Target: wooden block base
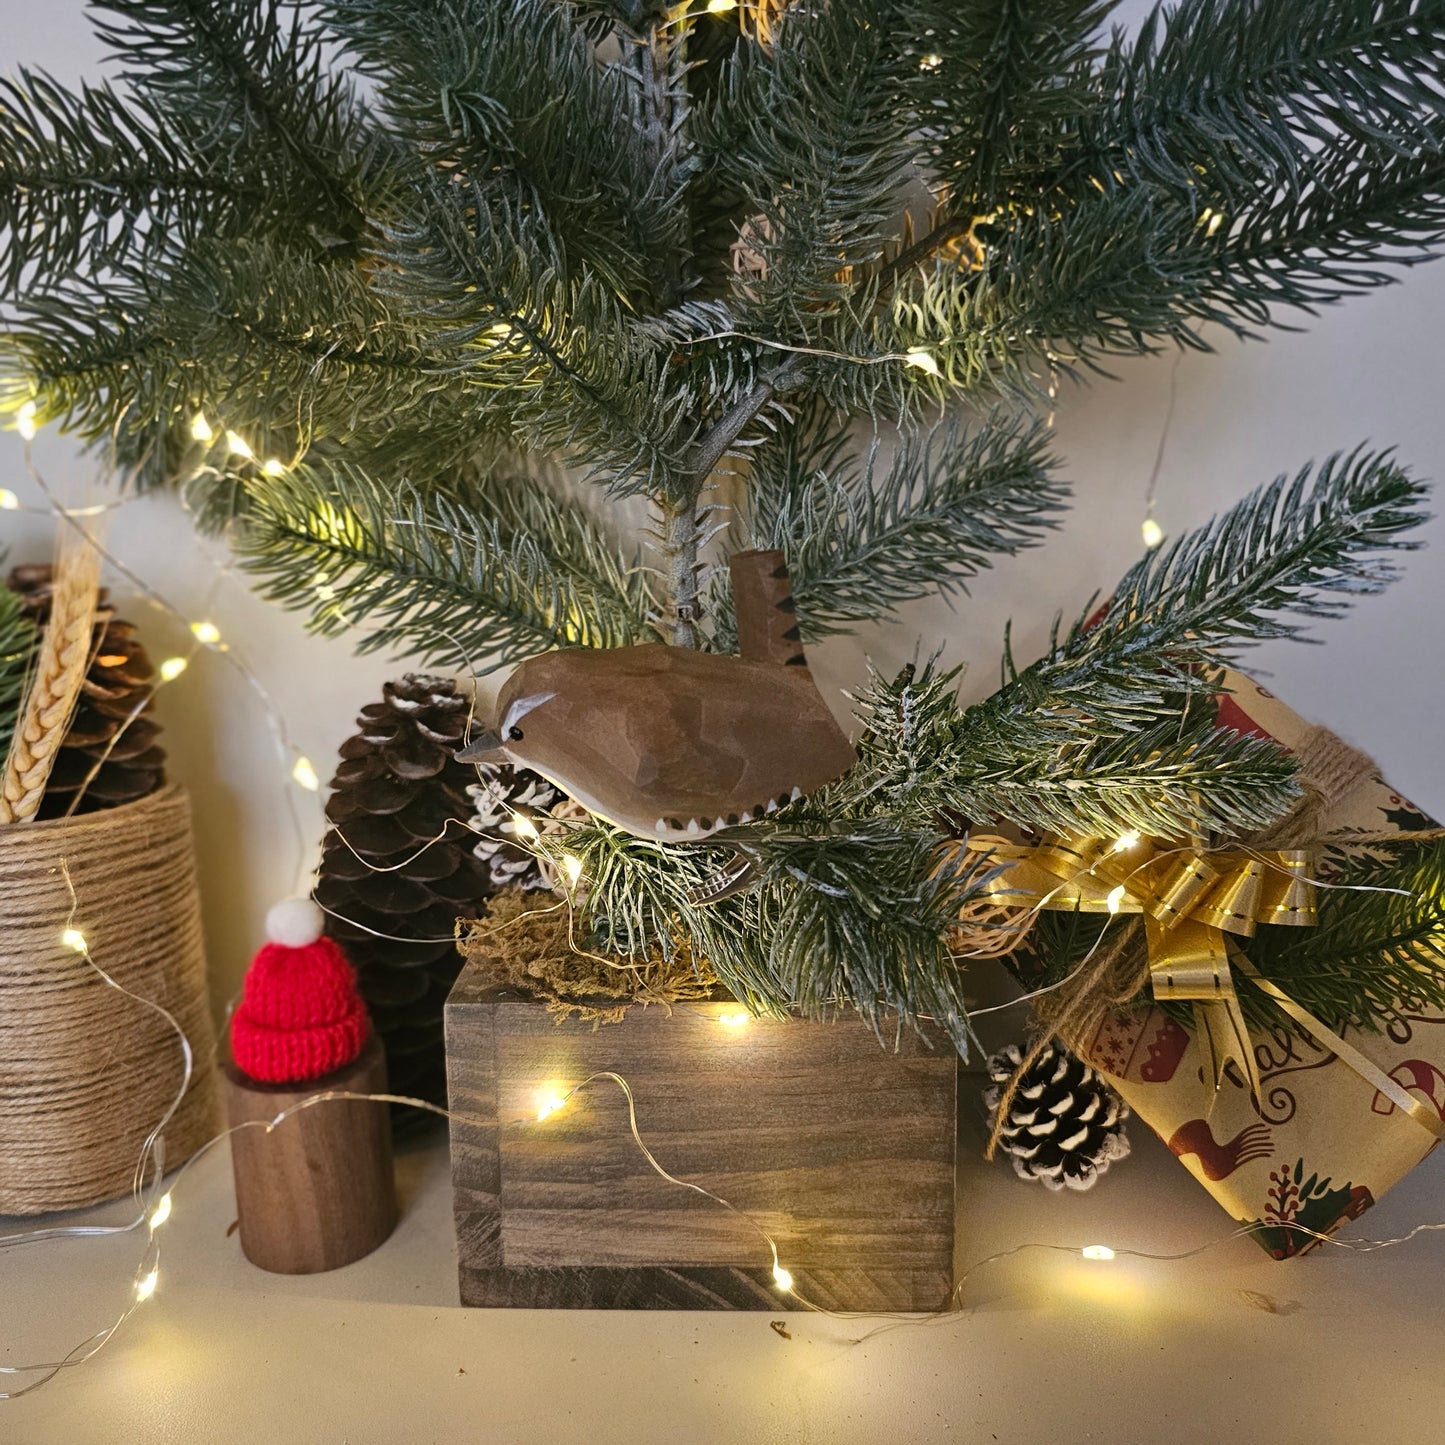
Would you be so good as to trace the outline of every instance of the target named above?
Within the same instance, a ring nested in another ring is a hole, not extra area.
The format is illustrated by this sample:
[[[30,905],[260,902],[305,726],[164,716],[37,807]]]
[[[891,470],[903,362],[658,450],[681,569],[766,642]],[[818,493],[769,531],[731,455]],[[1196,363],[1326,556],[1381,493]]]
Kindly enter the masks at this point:
[[[793,1268],[794,1292],[780,1293],[768,1269],[685,1267],[511,1268],[477,1269],[463,1266],[458,1277],[461,1304],[485,1308],[675,1310],[743,1310],[777,1312],[803,1310],[810,1306],[849,1312],[937,1312],[949,1307],[953,1286],[952,1270],[890,1272],[873,1268],[825,1271]]]
[[[931,1311],[947,1305],[953,1282],[957,1054],[906,1035],[897,1053],[885,1051],[860,1019],[723,1021],[738,1005],[717,1002],[632,1010],[620,1025],[556,1024],[543,1005],[486,986],[483,972],[469,965],[446,1005],[454,1197],[461,1302],[486,1307],[779,1310],[804,1307],[797,1296],[830,1309]],[[782,1264],[795,1276],[795,1296],[776,1288],[766,1245],[744,1219],[655,1175],[630,1136],[625,1098],[613,1083],[600,1079],[539,1123],[538,1102],[604,1069],[617,1072],[633,1087],[641,1136],[667,1170],[728,1200],[776,1237]]]
[[[231,1136],[241,1246],[247,1258],[262,1269],[283,1274],[321,1273],[356,1261],[382,1244],[396,1225],[397,1211],[388,1104],[346,1100],[322,1102],[303,1110],[269,1132],[259,1127],[243,1129]],[[243,1075],[230,1060],[225,1069],[227,1107],[230,1125],[270,1120],[291,1106],[324,1092],[380,1093],[386,1090],[385,1058],[380,1044],[373,1036],[355,1063],[324,1077],[298,1084],[264,1084]]]

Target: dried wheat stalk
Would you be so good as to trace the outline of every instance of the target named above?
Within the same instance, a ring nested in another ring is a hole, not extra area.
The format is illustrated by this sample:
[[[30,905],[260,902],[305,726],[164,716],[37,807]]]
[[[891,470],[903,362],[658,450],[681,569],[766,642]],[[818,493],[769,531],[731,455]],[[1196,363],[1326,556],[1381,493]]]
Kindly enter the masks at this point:
[[[99,553],[87,535],[68,525],[63,530],[56,563],[50,612],[0,783],[0,823],[22,822],[33,818],[41,801],[57,752],[71,722],[90,659],[99,590]]]

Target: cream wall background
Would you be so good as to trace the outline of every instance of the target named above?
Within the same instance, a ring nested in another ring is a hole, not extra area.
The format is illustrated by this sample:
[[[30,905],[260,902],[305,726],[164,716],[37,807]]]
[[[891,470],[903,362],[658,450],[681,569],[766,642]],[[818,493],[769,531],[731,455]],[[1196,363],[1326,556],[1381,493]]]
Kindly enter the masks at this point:
[[[1118,379],[1065,390],[1058,409],[1058,449],[1077,494],[1074,510],[1045,546],[978,579],[970,597],[952,610],[938,601],[916,604],[897,622],[821,648],[814,659],[824,685],[841,690],[861,679],[865,653],[886,670],[943,642],[947,660],[969,662],[965,695],[981,696],[994,686],[1004,621],[1014,618],[1016,651],[1023,660],[1037,653],[1055,611],[1071,614],[1137,556],[1145,491],[1174,376],[1178,396],[1159,483],[1156,515],[1170,534],[1192,525],[1274,475],[1362,441],[1393,445],[1416,472],[1445,481],[1445,395],[1438,347],[1445,304],[1445,264],[1403,272],[1403,283],[1330,309],[1318,318],[1286,316],[1304,331],[1272,333],[1267,344],[1242,345],[1220,335],[1217,354],[1164,355],[1117,365]],[[202,654],[160,700],[173,776],[188,784],[194,800],[213,983],[218,1000],[234,993],[269,904],[297,890],[321,834],[321,800],[295,787],[252,687],[220,658]],[[1249,664],[1284,698],[1375,756],[1392,782],[1428,810],[1445,813],[1440,711],[1445,698],[1445,524],[1436,521],[1422,535],[1429,548],[1405,557],[1405,577],[1383,597],[1365,600],[1342,622],[1319,628],[1320,645],[1258,648]],[[136,501],[113,514],[105,541],[116,556],[191,619],[210,619],[275,700],[295,744],[325,780],[355,714],[406,661],[354,656],[346,643],[308,637],[297,618],[256,599],[238,574],[222,574],[224,550],[198,537],[173,501],[162,497]],[[80,0],[0,0],[0,71],[22,63],[47,69],[66,82],[105,73]],[[33,450],[40,471],[72,503],[97,492],[97,463],[62,437],[42,433]],[[108,579],[116,602],[142,628],[155,658],[187,650],[185,628],[145,600],[122,576]],[[44,516],[0,512],[0,542],[15,560],[44,559],[54,528]],[[0,483],[38,506],[17,436],[0,433]],[[288,809],[294,802],[305,832],[300,852]],[[1120,17],[1135,20],[1147,7],[1129,0]]]

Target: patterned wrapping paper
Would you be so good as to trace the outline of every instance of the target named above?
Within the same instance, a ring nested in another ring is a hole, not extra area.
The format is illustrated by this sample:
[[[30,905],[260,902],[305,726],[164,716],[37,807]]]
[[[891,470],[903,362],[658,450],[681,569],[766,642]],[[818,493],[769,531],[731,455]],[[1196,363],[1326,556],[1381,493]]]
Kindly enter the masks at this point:
[[[1283,1028],[1251,1036],[1262,1085],[1258,1106],[1233,1067],[1216,1097],[1205,1082],[1194,1032],[1155,1008],[1110,1017],[1083,1052],[1223,1207],[1241,1223],[1262,1225],[1255,1236],[1276,1259],[1303,1252],[1318,1242],[1290,1228],[1292,1224],[1325,1234],[1358,1217],[1434,1150],[1436,1137],[1321,1044]],[[1345,1038],[1437,1116],[1445,1120],[1445,1013],[1407,1012],[1382,1032],[1349,1029]],[[1314,728],[1246,675],[1227,673],[1219,721],[1242,732],[1265,733],[1297,751]],[[1377,776],[1365,774],[1324,820],[1323,830],[1408,831],[1437,825]]]

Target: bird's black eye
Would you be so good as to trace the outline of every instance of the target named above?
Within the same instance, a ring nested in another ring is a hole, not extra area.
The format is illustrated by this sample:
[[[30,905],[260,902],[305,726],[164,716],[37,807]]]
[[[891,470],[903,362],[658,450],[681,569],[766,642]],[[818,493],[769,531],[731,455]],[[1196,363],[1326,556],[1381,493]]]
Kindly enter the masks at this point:
[[[523,740],[524,734],[522,729],[518,726],[512,726],[507,733],[510,740],[517,741]]]

